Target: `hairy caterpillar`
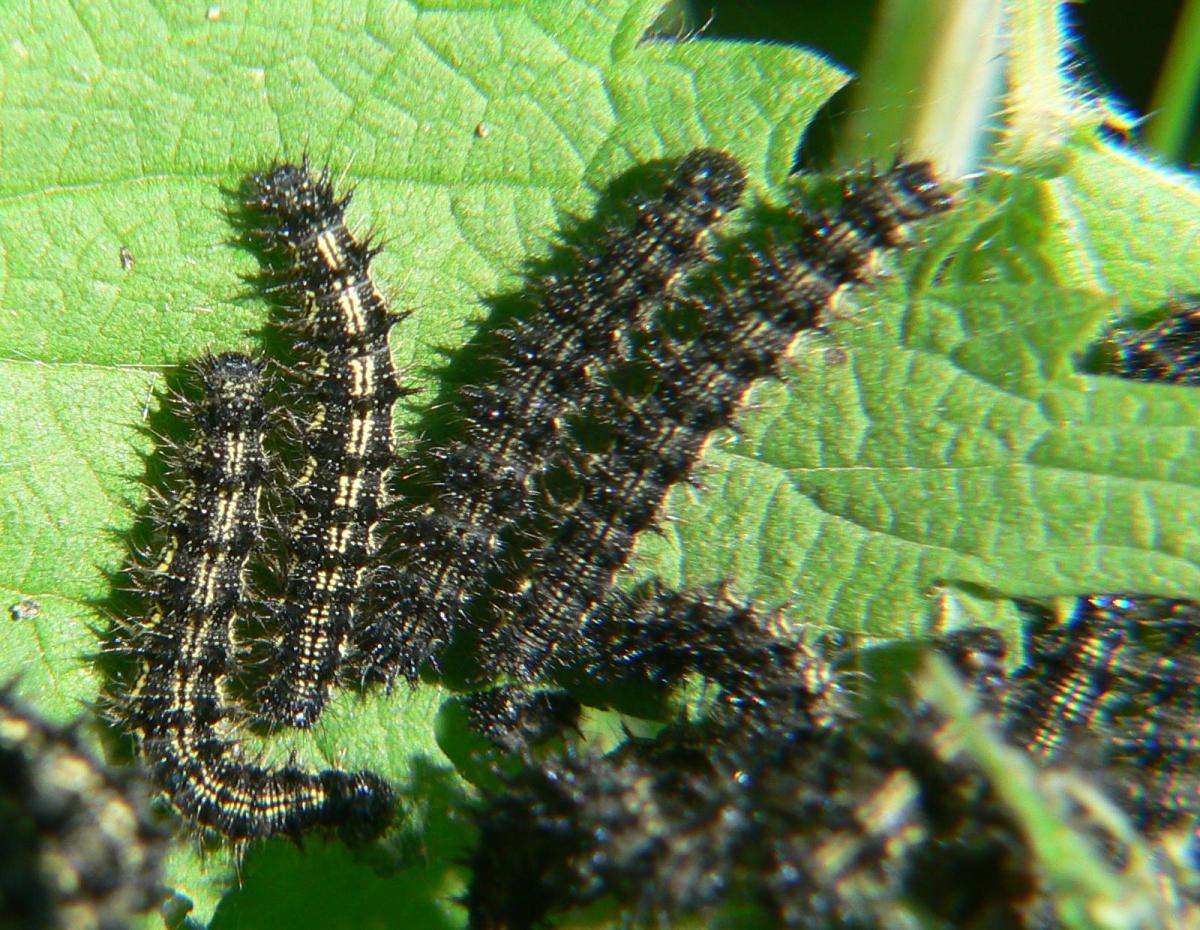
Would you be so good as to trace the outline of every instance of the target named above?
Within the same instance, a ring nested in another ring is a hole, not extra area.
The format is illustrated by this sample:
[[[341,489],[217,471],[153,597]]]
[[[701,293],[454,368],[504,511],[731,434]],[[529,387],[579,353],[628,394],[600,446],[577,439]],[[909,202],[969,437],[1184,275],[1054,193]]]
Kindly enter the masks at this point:
[[[12,685],[0,688],[0,857],[0,926],[52,930],[126,927],[134,916],[152,909],[165,894],[159,882],[167,832],[150,814],[150,788],[140,771],[108,768],[86,749],[76,726],[65,728],[52,725],[14,697]]]
[[[202,358],[194,367],[204,392],[199,402],[183,405],[182,414],[195,423],[196,440],[182,450],[174,467],[177,480],[158,505],[165,538],[159,558],[134,570],[151,608],[145,617],[126,621],[119,633],[117,648],[138,658],[139,674],[129,690],[116,698],[111,714],[119,725],[135,734],[153,774],[176,808],[192,823],[240,841],[280,834],[297,835],[315,826],[341,826],[358,835],[378,831],[390,820],[392,795],[388,785],[372,773],[308,772],[295,767],[267,768],[246,760],[233,732],[238,716],[226,692],[233,654],[234,627],[243,608],[247,559],[259,538],[259,501],[267,467],[262,444],[264,379],[261,365],[247,356],[232,353]]]
[[[379,609],[359,640],[367,671],[373,677],[388,679],[399,673],[411,679],[439,642],[467,618],[470,605],[497,590],[497,578],[520,570],[521,535],[546,507],[545,473],[555,465],[571,417],[589,392],[603,387],[594,375],[606,351],[665,303],[683,276],[706,260],[708,233],[737,204],[745,183],[744,170],[726,153],[701,149],[690,154],[675,167],[660,197],[634,203],[634,224],[614,226],[585,254],[574,273],[540,280],[541,313],[507,322],[497,335],[501,371],[496,381],[468,388],[459,402],[462,436],[419,450],[397,469],[430,488],[429,502],[411,504],[397,516],[395,568],[388,583],[380,588]]]
[[[343,218],[351,195],[336,196],[327,171],[314,176],[305,165],[284,164],[254,178],[249,207],[264,214],[272,225],[258,231],[269,247],[286,255],[279,286],[297,305],[285,327],[297,338],[297,360],[288,371],[294,378],[292,413],[299,428],[296,444],[305,463],[286,497],[295,518],[286,532],[282,593],[271,609],[276,630],[272,677],[260,694],[257,711],[269,722],[310,728],[324,709],[331,684],[344,666],[356,623],[360,623],[365,587],[379,548],[376,527],[387,500],[387,480],[393,463],[392,406],[402,394],[391,359],[387,335],[397,320],[370,276],[370,265],[376,250],[350,233]]]
[[[844,288],[869,281],[875,254],[904,244],[910,223],[947,209],[951,200],[923,163],[900,163],[882,174],[862,176],[846,184],[842,205],[834,212],[799,210],[793,214],[790,235],[746,256],[750,267],[746,280],[722,282],[690,300],[673,302],[628,336],[635,346],[632,352],[597,353],[588,376],[597,385],[573,412],[581,427],[568,433],[556,465],[560,484],[568,489],[522,530],[524,575],[497,574],[492,583],[509,588],[508,598],[496,598],[495,627],[484,637],[483,648],[488,667],[527,679],[536,677],[554,656],[584,657],[603,665],[606,639],[625,636],[626,621],[640,610],[657,611],[654,599],[614,593],[614,577],[629,559],[636,535],[654,525],[669,488],[690,475],[712,431],[731,424],[749,387],[759,378],[778,374],[796,335],[814,326]]]

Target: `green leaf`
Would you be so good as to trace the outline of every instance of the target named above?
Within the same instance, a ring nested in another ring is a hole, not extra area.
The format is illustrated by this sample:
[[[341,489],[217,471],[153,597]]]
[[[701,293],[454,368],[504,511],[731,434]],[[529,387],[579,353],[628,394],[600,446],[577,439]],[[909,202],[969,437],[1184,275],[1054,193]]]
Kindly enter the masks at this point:
[[[110,618],[96,605],[109,599],[145,486],[148,416],[160,408],[165,374],[204,349],[253,349],[270,310],[246,282],[257,261],[236,243],[234,192],[245,174],[308,153],[358,187],[350,222],[377,231],[388,246],[374,267],[398,306],[415,312],[392,332],[397,363],[412,364],[411,383],[437,391],[437,354],[469,340],[486,296],[521,289],[524,262],[548,251],[565,216],[589,214],[607,183],[634,165],[706,145],[727,149],[745,162],[759,191],[779,188],[790,169],[802,129],[846,77],[827,61],[796,49],[746,43],[646,39],[658,7],[655,2],[426,2],[184,5],[164,1],[74,5],[56,1],[38,6],[8,5],[0,9],[0,70],[0,383],[8,401],[0,412],[0,585],[12,603],[32,598],[42,607],[38,617],[0,624],[0,676],[22,672],[21,689],[47,713],[65,719],[96,698],[104,681],[91,655]],[[408,876],[432,869],[439,880],[412,879],[423,898],[407,911],[417,927],[462,922],[446,887],[452,834],[428,816],[428,780],[457,782],[432,733],[442,689],[425,685],[415,693],[341,695],[311,735],[277,735],[250,744],[277,759],[293,750],[308,764],[374,768],[399,783],[407,815],[392,864]],[[355,857],[314,842],[306,860],[278,842],[250,852],[240,889],[216,914],[259,915],[290,906],[271,886],[291,874],[308,895],[293,898],[297,919],[326,920],[299,902],[341,896]],[[179,849],[168,876],[194,921],[206,924],[234,878],[226,854]],[[395,915],[400,883],[348,911],[360,925]]]

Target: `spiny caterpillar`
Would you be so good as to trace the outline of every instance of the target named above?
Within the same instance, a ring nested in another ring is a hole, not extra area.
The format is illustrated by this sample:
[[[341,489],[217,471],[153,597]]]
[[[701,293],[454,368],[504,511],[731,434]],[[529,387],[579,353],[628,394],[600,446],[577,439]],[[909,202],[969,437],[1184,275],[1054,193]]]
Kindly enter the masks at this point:
[[[908,694],[879,717],[855,707],[830,718],[821,708],[828,697],[816,688],[796,703],[765,694],[752,726],[719,703],[704,717],[671,725],[650,739],[632,737],[610,754],[579,748],[540,762],[527,757],[525,767],[487,795],[478,815],[480,834],[467,901],[472,930],[521,930],[544,925],[546,919],[607,898],[631,925],[669,925],[695,917],[712,920],[764,910],[769,925],[807,930],[846,926],[1020,927],[1041,930],[1062,926],[1061,893],[1029,839],[1022,816],[965,739],[961,726]],[[1120,868],[1130,861],[1129,837],[1113,822],[1114,811],[1094,789],[1093,775],[1107,779],[1124,743],[1091,755],[1084,746],[1031,769],[1034,784],[1050,798],[1072,799],[1062,827],[1091,842],[1098,861]],[[1001,716],[995,720],[976,712],[969,733],[1005,724],[1004,704],[1022,681],[1004,676],[1004,639],[994,630],[970,627],[932,643]],[[1174,886],[1173,864],[1162,863],[1162,894],[1145,902],[1174,926],[1191,926],[1196,914],[1187,888]],[[834,657],[812,652],[794,674],[841,694],[846,673],[829,664]],[[1164,604],[1143,601],[1141,620],[1162,621]],[[1174,615],[1195,627],[1194,609],[1175,605]],[[1162,690],[1130,688],[1152,702]],[[1176,786],[1194,798],[1194,778]],[[1170,753],[1180,745],[1170,738],[1163,747]],[[1149,822],[1155,833],[1168,824]],[[1169,767],[1164,779],[1182,774]]]
[[[1146,382],[1200,386],[1200,297],[1194,296],[1172,303],[1171,313],[1153,326],[1142,328],[1123,328],[1115,330],[1109,338],[1113,355],[1113,373],[1120,377]]]
[[[700,149],[678,163],[660,198],[635,204],[636,218],[632,226],[614,226],[582,259],[574,274],[541,280],[541,315],[509,321],[495,334],[501,371],[496,381],[467,388],[459,401],[462,437],[420,450],[396,470],[429,487],[430,502],[412,505],[397,518],[395,570],[378,613],[360,640],[372,676],[388,680],[398,672],[411,679],[439,642],[466,620],[471,602],[492,596],[499,576],[514,570],[520,557],[521,535],[547,508],[545,477],[564,441],[562,435],[588,391],[603,388],[593,375],[609,348],[665,303],[682,276],[706,260],[708,232],[737,204],[745,183],[743,168],[726,153]]]
[[[290,411],[299,427],[298,446],[304,465],[288,494],[286,508],[296,516],[286,535],[282,594],[271,610],[276,631],[272,677],[259,696],[259,713],[268,722],[310,728],[323,710],[336,675],[346,664],[354,628],[365,624],[361,616],[367,578],[379,550],[376,527],[387,500],[387,481],[393,462],[392,407],[402,393],[391,358],[387,334],[401,317],[390,312],[369,271],[376,249],[352,236],[343,220],[350,195],[336,196],[327,170],[314,177],[305,165],[284,164],[252,179],[254,191],[247,205],[266,216],[271,226],[257,231],[271,250],[284,253],[287,263],[277,287],[297,304],[285,327],[296,339],[298,359],[287,372],[296,379]]]
[[[1200,779],[1195,732],[1200,723],[1200,606],[1190,601],[1147,596],[1114,594],[1079,597],[1065,617],[1041,610],[1025,628],[1025,663],[1009,675],[1004,669],[1008,646],[997,630],[968,627],[940,640],[938,650],[952,659],[1000,723],[1007,738],[1044,765],[1070,764],[1086,770],[1151,841],[1180,828],[1190,833],[1190,860],[1200,864]]]
[[[1045,760],[1093,758],[1095,771],[1140,829],[1152,837],[1185,825],[1193,831],[1192,856],[1200,864],[1200,755],[1195,736],[1200,719],[1200,606],[1190,601],[1134,595],[1094,595],[1079,599],[1066,619],[1044,616],[1029,626],[1026,664],[1010,679],[1004,699],[1010,737]]]
[[[631,737],[609,755],[583,749],[527,766],[486,799],[478,815],[480,834],[467,901],[472,930],[520,930],[543,925],[547,918],[607,897],[631,925],[667,926],[694,916],[714,918],[752,907],[766,912],[766,925],[811,930],[837,926],[1040,927],[1039,918],[1049,917],[1049,896],[1022,829],[976,764],[964,757],[943,724],[916,704],[897,709],[882,723],[848,716],[822,722],[821,694],[806,706],[769,702],[760,707],[759,726],[748,727],[718,706],[714,715],[669,727],[650,740]],[[840,692],[839,673],[813,654],[803,674]]]
[[[295,836],[314,826],[340,826],[358,835],[380,831],[390,818],[393,799],[388,785],[372,773],[309,772],[290,766],[272,770],[244,761],[240,745],[230,736],[237,715],[226,690],[234,651],[234,629],[243,608],[247,559],[259,539],[259,501],[267,467],[263,450],[264,384],[262,366],[247,356],[232,353],[202,358],[194,367],[204,393],[198,403],[184,404],[180,413],[195,424],[196,440],[179,455],[173,488],[161,497],[159,520],[166,536],[159,558],[133,569],[151,608],[145,617],[124,622],[115,648],[137,657],[141,669],[131,689],[115,699],[112,715],[117,723],[137,736],[155,778],[185,819],[235,840],[249,840],[282,833]]]
[[[486,666],[527,680],[538,676],[552,659],[603,659],[610,636],[620,636],[632,610],[658,610],[651,597],[634,600],[613,591],[616,574],[628,561],[637,535],[655,524],[669,488],[690,476],[712,431],[731,425],[750,386],[761,377],[777,375],[797,334],[816,325],[843,288],[869,281],[875,254],[904,244],[911,223],[947,209],[951,201],[925,164],[901,163],[884,173],[857,178],[845,184],[843,204],[833,213],[800,209],[793,214],[789,237],[745,257],[751,268],[745,281],[716,282],[693,297],[668,302],[661,312],[648,314],[622,339],[594,344],[584,390],[569,394],[574,429],[564,431],[552,485],[563,489],[511,536],[521,541],[520,573],[507,568],[494,572],[490,584],[508,593],[492,598],[494,622],[482,642]],[[587,319],[574,324],[586,330]]]
[[[159,879],[167,834],[150,813],[150,787],[138,770],[117,771],[101,763],[85,747],[77,726],[55,727],[16,699],[11,684],[0,690],[0,926],[30,930],[118,930],[156,905],[165,894]]]

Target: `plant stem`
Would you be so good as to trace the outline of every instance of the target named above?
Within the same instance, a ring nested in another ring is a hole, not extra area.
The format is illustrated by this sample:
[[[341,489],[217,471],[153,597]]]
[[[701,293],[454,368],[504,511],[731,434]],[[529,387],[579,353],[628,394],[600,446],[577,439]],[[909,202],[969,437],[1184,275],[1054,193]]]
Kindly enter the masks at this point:
[[[1200,0],[1189,0],[1181,11],[1151,103],[1151,114],[1145,137],[1147,145],[1169,159],[1180,160],[1194,119],[1196,103],[1200,95]]]
[[[971,170],[979,159],[1001,76],[1000,29],[1004,0],[885,0],[877,22],[842,145],[850,157],[892,157],[899,146],[908,157],[930,158],[945,177],[957,177]]]
[[[1009,0],[1009,19],[1010,45],[1008,75],[1009,89],[1007,101],[1008,119],[1002,147],[1006,160],[1012,163],[1030,165],[1041,163],[1058,152],[1072,126],[1073,98],[1066,67],[1067,29],[1061,0]]]
[[[1000,0],[971,0],[956,5],[946,23],[946,29],[927,68],[919,96],[923,104],[917,111],[913,135],[913,153],[933,157],[946,177],[961,176],[976,167],[982,154],[990,119],[995,109],[1002,76],[1001,31],[1003,4]]]

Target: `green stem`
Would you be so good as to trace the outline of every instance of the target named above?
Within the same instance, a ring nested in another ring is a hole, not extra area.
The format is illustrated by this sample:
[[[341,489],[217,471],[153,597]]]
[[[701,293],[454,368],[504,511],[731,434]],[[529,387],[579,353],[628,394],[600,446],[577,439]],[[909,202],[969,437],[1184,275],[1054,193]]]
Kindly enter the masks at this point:
[[[1004,0],[885,0],[877,21],[843,140],[843,151],[853,158],[891,158],[899,148],[908,156],[933,160],[942,175],[955,178],[972,170],[979,158],[1001,75],[1000,30]]]
[[[1009,0],[1008,26],[1010,35],[1009,65],[1008,121],[1003,143],[1006,160],[1012,163],[1030,165],[1040,164],[1057,154],[1072,127],[1073,99],[1066,67],[1067,31],[1062,3],[1058,0]]]
[[[1177,160],[1181,158],[1194,117],[1194,112],[1200,92],[1200,0],[1189,0],[1181,11],[1151,103],[1151,115],[1145,135],[1147,145],[1167,158]]]
[[[935,47],[918,94],[920,102],[913,130],[913,154],[932,158],[946,177],[959,177],[977,166],[984,147],[990,119],[995,109],[1002,75],[1001,28],[1003,13],[1003,0],[965,0],[955,6],[945,24],[945,31]]]

